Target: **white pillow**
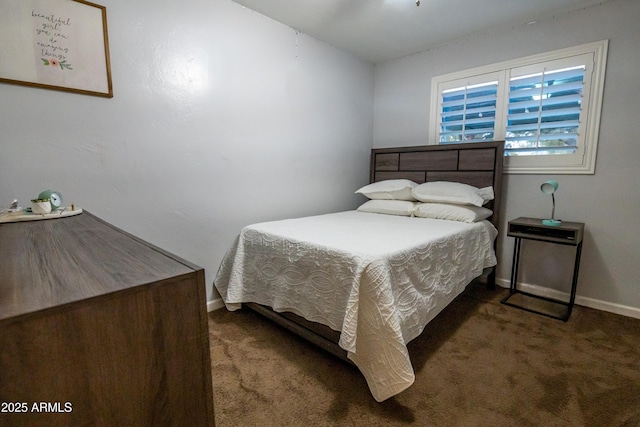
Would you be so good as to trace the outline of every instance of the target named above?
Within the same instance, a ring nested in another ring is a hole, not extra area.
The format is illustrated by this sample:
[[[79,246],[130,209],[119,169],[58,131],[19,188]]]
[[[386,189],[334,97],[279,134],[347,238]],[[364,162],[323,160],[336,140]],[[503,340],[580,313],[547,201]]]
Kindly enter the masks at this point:
[[[361,212],[406,216],[412,216],[415,208],[416,203],[410,201],[390,200],[369,200],[356,209]]]
[[[427,218],[442,219],[462,222],[471,223],[477,222],[486,219],[492,215],[492,211],[483,207],[458,205],[452,204],[428,203],[418,203],[414,211],[414,216],[422,218]]]
[[[478,190],[478,195],[480,195],[483,199],[485,203],[489,201],[494,199],[494,193],[493,188],[494,187],[490,186],[488,187],[484,187]]]
[[[484,197],[489,196],[488,191],[481,190],[476,187],[461,183],[455,182],[437,181],[435,182],[429,182],[418,185],[412,189],[412,194],[417,200],[422,202],[445,203],[464,205],[472,205],[480,207],[486,202]],[[491,196],[494,190],[489,186]]]
[[[355,193],[363,194],[370,199],[375,200],[396,200],[415,201],[411,191],[417,184],[411,180],[403,179],[397,179],[395,180],[386,180],[373,183],[365,186],[356,191]]]

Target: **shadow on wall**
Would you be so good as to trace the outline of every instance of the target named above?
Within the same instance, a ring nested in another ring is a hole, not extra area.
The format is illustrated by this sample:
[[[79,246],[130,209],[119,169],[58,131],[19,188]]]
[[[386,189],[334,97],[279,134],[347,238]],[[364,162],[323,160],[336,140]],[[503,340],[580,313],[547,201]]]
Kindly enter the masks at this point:
[[[554,290],[568,295],[570,292],[576,253],[576,246],[555,244],[530,240],[523,240],[521,250],[518,283]],[[585,282],[604,287],[613,282],[612,276],[592,234],[587,225],[583,240],[583,248],[579,268],[577,295],[600,300],[604,298],[597,289],[587,288]],[[615,296],[615,290],[607,289],[607,300]],[[512,256],[508,258],[509,266],[509,274],[512,261]],[[510,242],[509,248],[513,251],[513,242]],[[586,276],[589,280],[585,281]]]

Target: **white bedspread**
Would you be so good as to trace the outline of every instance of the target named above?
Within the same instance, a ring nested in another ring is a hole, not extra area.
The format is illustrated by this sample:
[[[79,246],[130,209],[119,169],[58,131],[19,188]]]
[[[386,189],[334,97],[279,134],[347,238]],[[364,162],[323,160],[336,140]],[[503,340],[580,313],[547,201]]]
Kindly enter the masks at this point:
[[[348,211],[332,214],[255,224],[244,228],[234,245],[224,258],[215,280],[215,285],[229,310],[239,309],[241,302],[254,302],[268,306],[279,312],[289,311],[342,332],[339,344],[364,375],[374,398],[380,402],[399,393],[411,385],[415,379],[406,344],[421,333],[426,324],[463,291],[470,281],[481,274],[483,269],[497,264],[492,244],[497,234],[496,229],[487,221],[471,224],[449,221]]]

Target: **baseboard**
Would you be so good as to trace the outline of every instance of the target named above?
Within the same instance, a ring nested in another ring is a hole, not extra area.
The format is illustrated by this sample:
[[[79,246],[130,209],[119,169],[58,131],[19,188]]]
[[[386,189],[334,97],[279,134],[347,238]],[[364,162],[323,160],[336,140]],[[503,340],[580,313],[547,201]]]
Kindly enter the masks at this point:
[[[210,301],[207,302],[207,312],[211,312],[219,309],[225,307],[223,300],[221,298],[217,298],[217,299]]]
[[[598,300],[577,295],[574,304],[638,319],[640,319],[640,309],[633,307]],[[567,301],[569,300],[569,294],[552,289],[542,287],[523,283],[518,283],[518,289],[522,290],[535,295]],[[210,312],[225,307],[223,300],[219,298],[207,302],[207,311]],[[509,288],[510,282],[506,279],[496,278],[496,284],[504,288]]]
[[[640,309],[638,308],[617,304],[576,295],[575,304],[578,305],[608,312],[638,319],[640,319]],[[518,289],[532,294],[544,297],[556,299],[564,301],[568,301],[570,297],[568,293],[566,293],[552,289],[524,283],[518,283]],[[496,278],[496,284],[504,288],[510,288],[510,281],[506,279]]]

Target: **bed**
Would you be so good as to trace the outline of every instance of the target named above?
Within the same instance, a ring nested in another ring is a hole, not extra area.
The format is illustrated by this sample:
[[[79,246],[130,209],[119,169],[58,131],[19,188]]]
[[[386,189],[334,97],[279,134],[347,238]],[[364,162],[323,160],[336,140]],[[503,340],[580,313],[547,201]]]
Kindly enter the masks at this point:
[[[487,275],[487,286],[495,287],[496,239],[499,222],[502,182],[503,142],[436,145],[371,150],[370,182],[378,186],[407,181],[414,183],[413,194],[420,188],[445,183],[458,183],[491,190],[491,196],[483,197],[479,209],[487,212],[482,216],[469,221],[450,220],[448,216],[419,215],[416,206],[431,207],[441,203],[394,201],[394,207],[414,203],[410,214],[389,214],[363,208],[368,202],[362,204],[358,210],[254,224],[244,228],[222,261],[214,283],[229,310],[246,307],[263,315],[337,356],[356,365],[364,376],[374,399],[383,401],[403,391],[413,383],[415,377],[406,344],[419,335],[432,319],[462,292],[471,281],[481,275]]]

